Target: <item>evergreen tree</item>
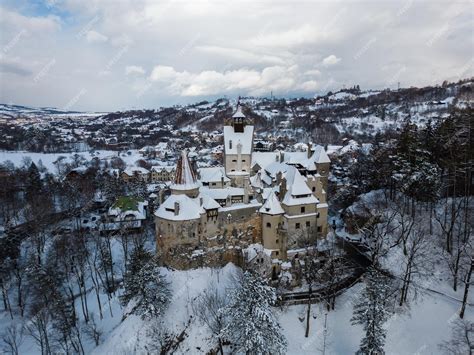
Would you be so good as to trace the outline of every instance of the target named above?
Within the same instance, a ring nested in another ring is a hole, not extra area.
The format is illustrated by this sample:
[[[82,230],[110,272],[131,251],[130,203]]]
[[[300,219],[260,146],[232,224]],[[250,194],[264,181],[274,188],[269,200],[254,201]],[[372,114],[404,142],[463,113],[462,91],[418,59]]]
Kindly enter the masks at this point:
[[[169,285],[160,274],[159,267],[151,253],[145,250],[142,246],[138,246],[132,253],[129,268],[124,279],[124,292],[121,298],[122,305],[127,305],[131,301],[131,312],[141,316],[143,319],[161,316],[170,302],[171,293],[169,289]]]
[[[358,302],[354,305],[353,316],[351,319],[352,324],[362,325],[365,332],[365,335],[360,344],[360,348],[356,354],[370,355],[383,354],[384,352],[383,348],[385,343],[386,331],[383,324],[388,320],[390,313],[387,308],[387,301],[389,294],[389,288],[386,277],[375,270],[369,270],[365,288],[362,293]]]
[[[276,302],[276,294],[275,289],[270,286],[256,274],[246,271],[241,278],[241,285],[231,293],[229,304],[220,311],[229,316],[229,321],[225,328],[221,331],[221,337],[229,340],[238,346],[239,350],[248,354],[283,354],[286,348],[287,344],[280,326],[272,313],[271,306]]]

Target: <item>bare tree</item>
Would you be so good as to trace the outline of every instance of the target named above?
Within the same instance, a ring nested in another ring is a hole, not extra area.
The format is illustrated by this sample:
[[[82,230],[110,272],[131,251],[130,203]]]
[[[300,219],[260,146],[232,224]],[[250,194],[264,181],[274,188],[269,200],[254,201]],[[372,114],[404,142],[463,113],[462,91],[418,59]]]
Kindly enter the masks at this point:
[[[401,288],[399,304],[401,306],[407,301],[410,288],[414,280],[413,279],[418,276],[425,276],[428,269],[429,255],[427,248],[429,244],[426,231],[420,227],[412,231],[407,238],[406,247],[406,254],[402,262],[402,288]]]
[[[395,231],[399,228],[398,224],[394,223],[397,215],[395,211],[389,211],[386,213],[376,213],[362,226],[358,228],[363,237],[363,243],[368,250],[369,257],[371,261],[372,265],[377,265],[380,258],[386,255],[393,246],[391,242],[392,237]]]
[[[453,323],[451,334],[451,339],[440,344],[439,347],[445,354],[451,354],[456,355],[461,354],[465,354],[474,355],[474,323],[467,320],[460,319],[456,319]]]
[[[209,328],[213,335],[217,337],[218,345],[220,351],[222,355],[224,355],[222,345],[223,339],[221,339],[220,335],[227,323],[227,320],[225,316],[220,310],[226,306],[228,301],[226,295],[220,292],[214,283],[211,283],[208,287],[192,304],[193,310],[199,320]]]
[[[474,257],[472,254],[470,257],[470,265],[468,270],[466,276],[463,281],[465,286],[464,291],[462,305],[460,313],[460,318],[464,318],[464,315],[466,307],[468,297],[469,289],[471,283],[471,279],[474,267]]]
[[[26,326],[26,330],[28,334],[32,337],[40,348],[42,355],[51,355],[52,351],[50,339],[48,332],[48,327],[50,323],[50,317],[49,313],[47,309],[40,309]]]
[[[100,343],[103,335],[103,331],[99,328],[95,320],[94,314],[90,312],[89,316],[89,320],[91,320],[83,325],[83,330],[86,335],[93,340],[97,347]]]
[[[11,323],[5,330],[2,335],[2,340],[4,344],[3,350],[7,353],[14,355],[19,355],[19,348],[23,340],[23,326],[19,324]]]

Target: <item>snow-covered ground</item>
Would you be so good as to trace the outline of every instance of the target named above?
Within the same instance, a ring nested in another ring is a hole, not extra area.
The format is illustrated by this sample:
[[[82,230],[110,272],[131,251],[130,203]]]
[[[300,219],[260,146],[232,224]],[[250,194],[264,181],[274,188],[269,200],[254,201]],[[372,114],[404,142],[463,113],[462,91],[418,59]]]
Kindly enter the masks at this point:
[[[287,306],[282,310],[274,309],[288,342],[287,354],[323,354],[324,342],[324,323],[327,316],[326,354],[350,354],[357,350],[363,331],[361,327],[351,325],[352,303],[356,299],[363,285],[358,283],[338,298],[335,311],[327,312],[323,304],[313,304],[309,337],[305,338],[305,327],[306,305]],[[421,293],[417,300],[412,303],[410,310],[402,314],[393,315],[387,323],[387,340],[385,349],[388,354],[443,354],[437,345],[442,341],[449,339],[451,323],[455,318],[460,306],[460,302],[434,293]],[[202,269],[168,272],[168,278],[172,282],[173,302],[164,317],[166,327],[178,333],[182,331],[193,313],[192,301],[203,292],[212,281],[220,288],[230,287],[231,274],[235,272],[235,267],[229,264],[219,272],[215,269]],[[147,322],[135,316],[130,316],[110,333],[104,343],[94,350],[93,354],[119,354],[136,352],[145,353],[143,347],[147,337]],[[203,354],[212,348],[209,330],[193,317],[188,332],[188,336],[175,354]],[[467,313],[468,318],[474,321],[474,314],[471,307]],[[454,296],[462,298],[461,291]],[[447,284],[440,289],[450,289]]]

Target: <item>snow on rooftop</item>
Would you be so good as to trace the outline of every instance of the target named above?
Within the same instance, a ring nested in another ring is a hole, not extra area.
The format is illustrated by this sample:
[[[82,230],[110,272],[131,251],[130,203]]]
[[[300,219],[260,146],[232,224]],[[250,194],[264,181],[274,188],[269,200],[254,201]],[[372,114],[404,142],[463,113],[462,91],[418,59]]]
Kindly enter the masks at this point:
[[[253,152],[252,155],[252,165],[258,164],[262,169],[264,169],[269,165],[274,162],[279,162],[280,160],[280,153],[281,152],[278,151],[274,152]]]
[[[218,200],[223,200],[230,196],[244,196],[244,188],[231,187],[221,188],[213,188],[211,189],[207,187],[201,187],[199,192],[203,195],[209,196],[211,198]]]
[[[136,174],[148,174],[149,172],[146,168],[140,167],[127,167],[124,171],[124,173],[130,176],[134,176]]]
[[[264,204],[260,209],[259,212],[261,213],[273,215],[279,214],[283,214],[285,212],[281,206],[281,205],[276,195],[272,190]]]
[[[239,106],[238,104],[237,109],[235,113],[232,117],[237,118],[245,118],[245,116],[242,111],[240,104]]]
[[[168,220],[177,221],[191,220],[200,218],[200,214],[205,212],[201,205],[200,207],[200,202],[199,198],[193,199],[186,195],[182,194],[180,195],[172,195],[168,197],[165,201],[158,209],[155,213],[155,216]]]
[[[207,168],[203,168],[199,169],[200,176],[200,180],[203,182],[220,182],[223,177],[224,181],[224,182],[228,182],[231,180],[225,175],[225,171],[224,167],[205,167]]]
[[[177,190],[191,190],[195,189],[199,187],[196,177],[195,173],[188,158],[187,151],[183,150],[179,159],[177,165],[174,183],[170,188]]]

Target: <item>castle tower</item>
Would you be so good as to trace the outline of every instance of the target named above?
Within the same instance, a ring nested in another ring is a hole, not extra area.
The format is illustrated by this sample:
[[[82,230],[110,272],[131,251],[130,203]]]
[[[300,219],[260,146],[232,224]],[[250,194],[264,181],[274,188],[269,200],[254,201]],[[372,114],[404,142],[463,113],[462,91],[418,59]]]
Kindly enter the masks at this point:
[[[254,127],[249,121],[243,113],[239,104],[236,111],[232,117],[232,119],[225,122],[224,127],[224,138],[225,170],[226,174],[232,181],[232,185],[238,187],[243,187],[245,179],[249,179],[250,176],[251,160],[253,149],[253,143]]]
[[[174,181],[170,188],[173,195],[177,195],[184,194],[192,198],[196,198],[199,194],[199,185],[197,181],[197,176],[189,159],[186,150],[183,150],[177,164],[176,173]]]
[[[280,202],[274,192],[272,191],[259,211],[261,215],[262,225],[262,240],[264,248],[272,251],[272,258],[286,258],[286,246],[284,241],[280,232],[282,220],[282,217],[285,212],[280,203]]]

